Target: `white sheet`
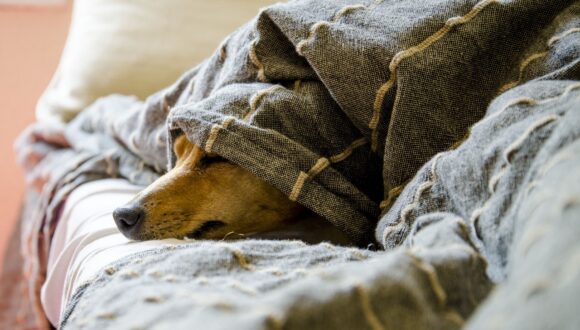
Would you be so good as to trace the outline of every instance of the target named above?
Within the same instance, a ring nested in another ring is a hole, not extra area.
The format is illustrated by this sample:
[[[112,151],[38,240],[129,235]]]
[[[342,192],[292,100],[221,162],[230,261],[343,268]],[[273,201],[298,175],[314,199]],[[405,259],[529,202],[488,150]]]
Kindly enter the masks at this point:
[[[85,184],[72,192],[66,203],[63,214],[58,224],[51,246],[48,264],[48,275],[41,292],[41,301],[47,317],[54,326],[58,326],[65,307],[72,295],[79,286],[93,279],[97,273],[108,264],[133,253],[143,251],[156,246],[171,244],[185,244],[185,241],[173,239],[141,242],[130,241],[121,234],[117,228],[112,217],[113,210],[130,200],[142,187],[131,185],[127,181],[119,179],[106,179]]]

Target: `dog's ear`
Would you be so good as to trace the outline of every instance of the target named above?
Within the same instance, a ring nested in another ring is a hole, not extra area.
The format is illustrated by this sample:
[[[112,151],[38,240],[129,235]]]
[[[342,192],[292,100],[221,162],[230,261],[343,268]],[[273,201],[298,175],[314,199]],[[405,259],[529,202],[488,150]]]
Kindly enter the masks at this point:
[[[184,166],[191,169],[196,168],[199,163],[200,163],[201,159],[205,157],[205,152],[199,147],[190,142],[185,135],[181,135],[175,140],[174,147],[174,151],[177,157],[176,167]]]

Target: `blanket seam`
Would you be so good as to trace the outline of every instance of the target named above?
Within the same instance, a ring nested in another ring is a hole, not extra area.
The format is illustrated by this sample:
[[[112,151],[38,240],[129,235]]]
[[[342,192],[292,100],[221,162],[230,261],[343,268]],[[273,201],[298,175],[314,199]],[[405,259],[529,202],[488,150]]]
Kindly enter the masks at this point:
[[[377,130],[380,119],[380,113],[384,99],[389,90],[394,86],[397,75],[397,67],[403,60],[425,50],[448,34],[454,27],[464,24],[470,21],[488,6],[494,3],[499,3],[499,0],[483,0],[478,3],[466,14],[462,16],[450,17],[441,28],[433,34],[416,45],[401,51],[394,55],[389,64],[390,77],[385,83],[380,86],[376,93],[375,100],[373,106],[373,112],[370,120],[368,126],[371,130],[371,136],[373,136],[371,143],[371,149],[376,152],[378,141],[378,134],[374,132]]]

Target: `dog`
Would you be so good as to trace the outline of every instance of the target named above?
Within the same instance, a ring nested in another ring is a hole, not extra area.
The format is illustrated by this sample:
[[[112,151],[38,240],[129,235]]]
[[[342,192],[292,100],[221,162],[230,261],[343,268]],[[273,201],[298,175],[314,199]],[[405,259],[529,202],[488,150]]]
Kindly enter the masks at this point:
[[[246,235],[271,231],[282,228],[306,213],[306,209],[298,203],[291,201],[283,193],[246,170],[222,158],[208,155],[199,147],[182,135],[176,139],[173,149],[177,158],[176,166],[138,194],[126,205],[113,211],[113,217],[118,229],[128,238],[135,240],[174,238],[211,239],[222,239],[232,233]]]

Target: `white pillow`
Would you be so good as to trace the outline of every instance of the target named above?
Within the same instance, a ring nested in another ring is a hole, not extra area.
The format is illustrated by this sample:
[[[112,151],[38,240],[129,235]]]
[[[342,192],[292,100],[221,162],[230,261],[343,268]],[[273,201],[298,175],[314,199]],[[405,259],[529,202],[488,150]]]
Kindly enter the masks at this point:
[[[115,93],[137,96],[141,99],[169,85],[188,69],[194,66],[210,55],[224,37],[257,13],[260,7],[273,3],[272,0],[75,0],[69,34],[59,66],[50,84],[39,100],[36,111],[37,120],[67,122],[99,97]]]

